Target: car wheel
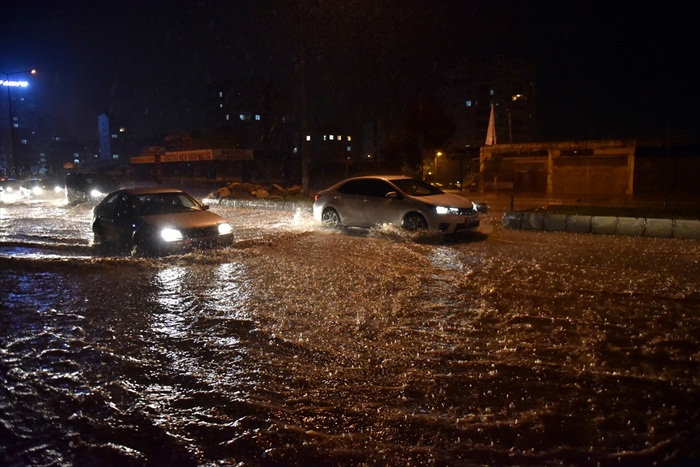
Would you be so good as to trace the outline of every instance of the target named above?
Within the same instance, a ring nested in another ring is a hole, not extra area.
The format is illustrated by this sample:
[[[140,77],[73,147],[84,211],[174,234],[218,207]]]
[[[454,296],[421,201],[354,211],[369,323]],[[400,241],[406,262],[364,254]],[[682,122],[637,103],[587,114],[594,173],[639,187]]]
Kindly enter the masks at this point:
[[[96,223],[97,224],[94,224],[92,229],[93,231],[93,245],[100,247],[104,246],[104,235],[102,229],[100,225]]]
[[[403,228],[408,231],[426,230],[428,227],[427,223],[425,219],[422,215],[415,213],[409,213],[404,217],[403,224]]]
[[[326,227],[335,228],[341,225],[339,213],[335,209],[331,208],[328,208],[323,211],[322,216],[322,224]]]
[[[98,223],[93,226],[93,247],[97,254],[105,254],[109,253],[111,249],[105,239],[104,234],[102,228]]]
[[[151,252],[147,242],[139,235],[135,235],[133,241],[131,253],[136,256],[146,257],[151,255]]]

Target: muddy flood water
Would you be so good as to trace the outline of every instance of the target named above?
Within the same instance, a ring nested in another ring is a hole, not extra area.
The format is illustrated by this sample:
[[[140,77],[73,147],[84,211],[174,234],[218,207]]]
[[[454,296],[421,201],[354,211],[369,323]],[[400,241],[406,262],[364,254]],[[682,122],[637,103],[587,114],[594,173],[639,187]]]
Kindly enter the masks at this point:
[[[96,255],[91,247],[90,204],[71,206],[59,201],[33,201],[0,206],[0,464],[4,466],[279,465],[690,465],[700,461],[700,241],[513,231],[501,229],[499,211],[486,215],[477,233],[457,238],[409,235],[394,229],[336,232],[318,228],[306,212],[255,210],[213,205],[211,209],[229,219],[236,235],[232,248],[156,258]]]

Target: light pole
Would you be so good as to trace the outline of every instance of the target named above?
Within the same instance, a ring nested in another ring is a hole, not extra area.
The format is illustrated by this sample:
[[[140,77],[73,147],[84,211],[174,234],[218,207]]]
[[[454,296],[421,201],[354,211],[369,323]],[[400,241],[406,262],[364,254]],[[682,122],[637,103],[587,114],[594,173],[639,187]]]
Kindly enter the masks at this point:
[[[27,70],[16,72],[7,73],[7,72],[0,71],[0,75],[4,75],[5,79],[0,82],[1,85],[7,87],[7,95],[10,131],[10,156],[12,159],[14,167],[14,175],[16,178],[19,174],[19,166],[15,152],[15,147],[14,126],[10,88],[15,87],[27,87],[29,83],[26,81],[11,81],[10,76],[28,73],[35,74],[37,70],[31,69],[33,70]]]

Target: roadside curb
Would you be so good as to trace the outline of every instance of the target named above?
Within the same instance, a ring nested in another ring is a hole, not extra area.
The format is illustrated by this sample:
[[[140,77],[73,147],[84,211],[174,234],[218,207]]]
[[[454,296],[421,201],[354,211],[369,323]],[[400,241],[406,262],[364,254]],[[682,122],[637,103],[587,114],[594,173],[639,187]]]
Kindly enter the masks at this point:
[[[537,211],[515,211],[505,213],[502,219],[503,227],[511,229],[553,231],[576,233],[586,233],[627,236],[636,236],[700,240],[700,220],[624,217],[602,216],[593,216],[570,214],[556,214]]]

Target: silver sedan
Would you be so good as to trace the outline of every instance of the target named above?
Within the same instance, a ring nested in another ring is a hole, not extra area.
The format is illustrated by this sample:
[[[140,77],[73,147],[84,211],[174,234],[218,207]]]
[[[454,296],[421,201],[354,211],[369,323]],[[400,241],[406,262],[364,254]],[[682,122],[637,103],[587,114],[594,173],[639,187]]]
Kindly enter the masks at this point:
[[[460,196],[446,193],[439,189],[422,181],[401,175],[387,176],[376,176],[351,177],[315,194],[313,210],[315,220],[331,227],[339,226],[368,227],[383,224],[391,224],[410,231],[429,229],[449,234],[476,228],[479,224],[479,213],[476,204]]]

